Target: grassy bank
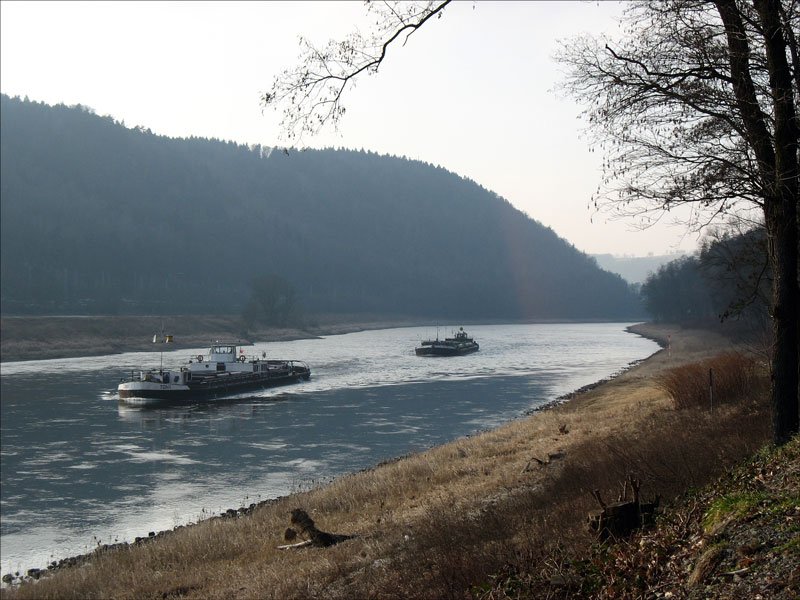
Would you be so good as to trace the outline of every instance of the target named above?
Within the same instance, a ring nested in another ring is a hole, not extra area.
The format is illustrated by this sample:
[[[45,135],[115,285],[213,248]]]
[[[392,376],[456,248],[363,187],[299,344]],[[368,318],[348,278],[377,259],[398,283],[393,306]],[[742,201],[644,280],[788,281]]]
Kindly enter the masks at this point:
[[[631,475],[641,481],[644,496],[660,495],[665,503],[680,497],[687,489],[702,486],[760,447],[767,440],[768,410],[759,394],[728,402],[719,397],[713,414],[704,404],[678,408],[659,376],[734,349],[725,338],[710,333],[647,325],[636,328],[639,333],[672,344],[620,376],[578,395],[565,404],[478,435],[464,438],[300,493],[117,548],[99,550],[75,566],[58,569],[39,580],[2,591],[2,598],[383,598],[542,597],[537,590],[566,597],[576,594],[566,560],[587,554],[593,540],[586,526],[586,515],[596,508],[593,489],[606,499],[615,498]],[[303,508],[324,531],[353,537],[329,548],[281,549],[293,509]]]
[[[707,486],[685,494],[665,510],[654,526],[627,539],[593,545],[580,553],[557,556],[558,572],[505,573],[505,579],[489,591],[491,598],[522,598],[565,597],[601,599],[607,598],[744,599],[795,600],[800,597],[800,437],[796,437],[782,448],[766,446]],[[554,594],[554,580],[559,582],[558,593]],[[505,594],[512,587],[513,593]]]

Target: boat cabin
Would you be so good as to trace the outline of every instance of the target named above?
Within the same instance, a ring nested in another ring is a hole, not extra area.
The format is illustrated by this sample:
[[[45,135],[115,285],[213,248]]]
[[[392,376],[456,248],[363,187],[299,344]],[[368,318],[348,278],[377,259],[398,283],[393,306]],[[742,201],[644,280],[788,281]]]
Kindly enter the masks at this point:
[[[207,356],[199,355],[196,358],[196,362],[190,360],[189,369],[192,373],[197,373],[202,372],[206,373],[236,371],[251,371],[255,370],[252,365],[245,366],[247,359],[241,346],[246,345],[246,343],[233,342],[214,342],[209,349]]]
[[[237,346],[236,345],[220,344],[215,344],[210,347],[208,360],[211,362],[234,362],[237,360],[236,356]]]
[[[153,370],[149,371],[141,371],[139,375],[139,381],[166,384],[176,384],[185,385],[190,378],[188,373],[184,368],[177,371],[167,371],[161,370],[157,371]]]

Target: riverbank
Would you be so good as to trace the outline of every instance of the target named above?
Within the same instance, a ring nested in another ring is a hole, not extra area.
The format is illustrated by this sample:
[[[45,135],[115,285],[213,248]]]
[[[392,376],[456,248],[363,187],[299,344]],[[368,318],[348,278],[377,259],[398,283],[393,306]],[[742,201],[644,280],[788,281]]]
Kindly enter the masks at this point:
[[[583,519],[594,503],[589,492],[597,488],[607,499],[615,494],[631,470],[639,470],[645,495],[673,496],[720,471],[758,445],[765,436],[754,413],[721,406],[712,419],[705,414],[677,413],[655,379],[664,370],[704,359],[733,347],[726,338],[708,332],[641,324],[633,331],[671,345],[611,380],[579,394],[562,405],[475,436],[471,436],[346,477],[308,491],[175,530],[135,544],[97,551],[79,568],[62,568],[34,584],[2,592],[4,597],[144,598],[321,597],[458,597],[500,576],[504,564],[530,568],[548,558],[552,544],[576,544],[588,541]],[[292,510],[303,508],[322,530],[353,537],[333,547],[281,550]]]
[[[2,362],[95,356],[128,352],[153,351],[153,335],[162,333],[172,335],[174,349],[204,347],[214,340],[285,341],[320,337],[366,330],[421,325],[419,319],[404,316],[366,315],[317,315],[302,326],[281,328],[258,327],[247,329],[238,316],[196,315],[157,317],[149,316],[57,316],[35,317],[3,317],[0,321],[0,358]]]
[[[315,338],[371,330],[432,325],[432,320],[414,316],[396,315],[344,314],[318,314],[305,319],[305,324],[292,327],[245,327],[239,316],[209,315],[132,316],[25,316],[0,318],[0,362],[6,362],[96,356],[129,352],[145,352],[153,350],[153,335],[158,334],[172,335],[172,349],[202,348],[214,340],[246,340],[252,342],[283,341]],[[445,325],[470,325],[469,321]],[[483,319],[479,324],[494,324]]]

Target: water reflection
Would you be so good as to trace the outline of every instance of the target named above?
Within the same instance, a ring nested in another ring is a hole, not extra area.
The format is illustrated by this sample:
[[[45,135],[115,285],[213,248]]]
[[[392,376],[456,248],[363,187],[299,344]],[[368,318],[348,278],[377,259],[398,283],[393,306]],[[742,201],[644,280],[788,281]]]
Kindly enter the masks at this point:
[[[137,423],[146,428],[149,425],[168,422],[179,423],[191,419],[205,418],[212,419],[216,416],[227,418],[234,416],[241,418],[253,417],[263,407],[286,401],[292,398],[291,394],[283,394],[269,398],[253,397],[240,397],[215,401],[211,403],[160,403],[156,405],[134,405],[117,400],[117,409],[120,420],[130,423]]]

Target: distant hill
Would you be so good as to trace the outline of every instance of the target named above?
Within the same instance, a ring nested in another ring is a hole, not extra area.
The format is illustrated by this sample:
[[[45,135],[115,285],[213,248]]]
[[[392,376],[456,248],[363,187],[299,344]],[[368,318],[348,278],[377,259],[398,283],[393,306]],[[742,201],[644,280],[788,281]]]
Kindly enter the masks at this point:
[[[137,314],[236,313],[247,303],[254,277],[277,276],[288,282],[307,311],[415,315],[453,319],[611,319],[641,316],[640,301],[622,278],[599,269],[594,260],[487,189],[438,167],[416,161],[350,150],[280,151],[208,139],[172,139],[125,126],[84,107],[53,106],[2,96],[0,107],[0,162],[2,306],[3,314]]]
[[[651,273],[655,273],[659,267],[679,258],[685,254],[676,252],[675,254],[639,257],[619,256],[608,254],[596,254],[592,255],[596,260],[599,266],[609,272],[618,274],[631,284],[643,283]]]

